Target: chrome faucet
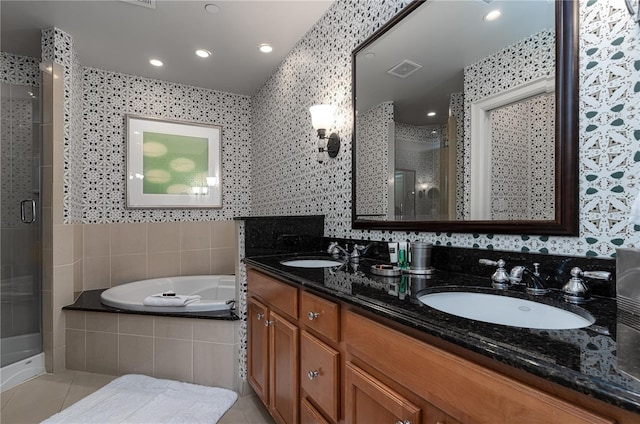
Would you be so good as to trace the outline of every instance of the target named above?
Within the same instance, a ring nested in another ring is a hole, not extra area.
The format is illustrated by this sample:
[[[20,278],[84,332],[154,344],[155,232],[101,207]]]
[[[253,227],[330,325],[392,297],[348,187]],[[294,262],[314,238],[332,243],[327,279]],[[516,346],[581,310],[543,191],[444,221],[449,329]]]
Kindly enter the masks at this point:
[[[345,249],[340,246],[338,242],[331,242],[328,247],[327,252],[328,253],[335,256],[340,256],[341,253],[344,257],[349,258],[350,256],[349,252]]]
[[[540,263],[534,263],[534,272],[524,266],[516,266],[512,268],[509,277],[512,284],[521,284],[525,284],[527,293],[534,295],[541,295],[549,293],[550,289],[546,288],[539,272]],[[527,278],[523,283],[523,278],[526,274]]]
[[[328,253],[334,256],[339,256],[342,254],[345,258],[349,258],[353,262],[358,262],[361,256],[368,246],[365,246],[357,244],[353,244],[353,249],[350,254],[347,249],[341,247],[338,242],[331,242],[327,250]]]

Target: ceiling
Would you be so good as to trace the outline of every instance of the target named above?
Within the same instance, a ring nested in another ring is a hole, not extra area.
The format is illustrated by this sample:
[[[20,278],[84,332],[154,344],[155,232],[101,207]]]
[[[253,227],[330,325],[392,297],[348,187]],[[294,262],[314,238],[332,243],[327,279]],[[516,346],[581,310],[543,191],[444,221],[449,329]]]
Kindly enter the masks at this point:
[[[118,0],[100,1],[33,1],[29,0],[13,1],[1,0],[0,5],[0,48],[4,52],[40,58],[40,29],[56,26],[72,36],[81,64],[86,66],[234,93],[252,95],[260,88],[298,41],[324,13],[333,2],[329,0],[297,0],[281,1],[263,0],[157,1],[153,9]],[[195,56],[195,49],[205,49],[214,53],[207,60]],[[274,51],[266,55],[258,50],[259,44],[269,43]],[[151,57],[164,61],[164,66],[158,68],[148,64]],[[212,3],[219,9],[213,15],[205,10],[205,5]]]

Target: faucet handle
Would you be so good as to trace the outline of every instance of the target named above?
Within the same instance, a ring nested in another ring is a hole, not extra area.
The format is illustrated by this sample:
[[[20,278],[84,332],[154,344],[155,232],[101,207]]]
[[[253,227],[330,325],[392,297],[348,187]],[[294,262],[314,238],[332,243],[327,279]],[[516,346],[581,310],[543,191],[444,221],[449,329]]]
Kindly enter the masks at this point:
[[[587,302],[590,298],[590,290],[584,281],[580,277],[603,280],[608,281],[611,276],[611,272],[601,271],[583,271],[578,267],[571,268],[571,279],[564,285],[562,289],[564,293],[563,297],[565,301],[578,304]]]
[[[491,278],[492,282],[492,286],[497,289],[507,289],[511,282],[509,275],[504,267],[506,264],[504,260],[500,259],[497,261],[486,259],[480,259],[478,263],[482,265],[493,266],[498,266],[497,270],[492,274]]]
[[[482,265],[491,266],[495,266],[504,267],[504,266],[506,263],[501,259],[497,260],[499,261],[495,261],[488,259],[479,259],[479,264]],[[502,265],[500,265],[500,262],[502,262]]]
[[[586,278],[596,279],[608,281],[611,277],[611,273],[610,272],[602,271],[583,271],[582,270],[581,275]]]

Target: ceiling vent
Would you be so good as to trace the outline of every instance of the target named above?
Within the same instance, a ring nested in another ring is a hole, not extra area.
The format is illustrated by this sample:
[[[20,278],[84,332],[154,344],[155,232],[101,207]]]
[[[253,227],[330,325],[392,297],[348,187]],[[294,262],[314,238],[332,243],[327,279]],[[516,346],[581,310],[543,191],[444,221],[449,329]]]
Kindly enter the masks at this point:
[[[400,78],[405,78],[415,72],[423,66],[408,60],[404,60],[387,71],[387,73]]]
[[[152,9],[156,9],[156,0],[119,0],[126,3],[127,3],[136,5]]]

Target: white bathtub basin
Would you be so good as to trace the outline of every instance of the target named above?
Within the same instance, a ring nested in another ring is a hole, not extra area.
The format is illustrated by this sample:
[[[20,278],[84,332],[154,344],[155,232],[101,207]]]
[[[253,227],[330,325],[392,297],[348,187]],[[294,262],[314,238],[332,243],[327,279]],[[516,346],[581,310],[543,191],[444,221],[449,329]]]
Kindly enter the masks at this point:
[[[228,301],[235,299],[236,293],[235,275],[201,275],[197,276],[171,277],[142,280],[125,284],[110,288],[101,294],[101,302],[105,305],[120,309],[127,310],[157,312],[197,312],[226,310],[231,309],[234,305]],[[182,306],[148,306],[143,304],[144,298],[160,293],[164,293],[172,291],[179,295],[198,295],[202,297],[199,301]]]
[[[586,327],[594,323],[596,319],[586,311],[582,315],[560,308],[537,302],[511,297],[484,293],[464,292],[437,292],[419,296],[418,300],[424,304],[440,311],[461,317],[495,324],[536,329],[574,329]]]

